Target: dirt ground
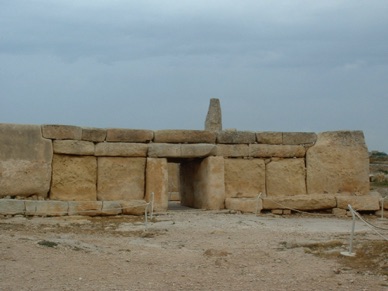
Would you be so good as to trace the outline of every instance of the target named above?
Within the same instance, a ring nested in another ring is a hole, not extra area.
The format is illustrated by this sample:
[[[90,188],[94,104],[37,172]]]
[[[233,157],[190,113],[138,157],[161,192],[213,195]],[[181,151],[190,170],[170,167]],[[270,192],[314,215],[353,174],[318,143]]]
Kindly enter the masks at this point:
[[[158,214],[145,226],[143,217],[124,216],[96,218],[76,217],[39,218],[12,217],[0,219],[0,290],[237,290],[388,290],[388,243],[363,224],[357,221],[354,243],[355,258],[342,256],[340,252],[348,250],[351,225],[351,219],[322,214],[293,214],[285,217],[268,214],[244,214],[227,211],[207,211],[187,209],[173,205],[167,213]],[[383,228],[388,228],[388,219],[380,220],[373,215],[365,218]],[[387,231],[381,231],[387,237]]]

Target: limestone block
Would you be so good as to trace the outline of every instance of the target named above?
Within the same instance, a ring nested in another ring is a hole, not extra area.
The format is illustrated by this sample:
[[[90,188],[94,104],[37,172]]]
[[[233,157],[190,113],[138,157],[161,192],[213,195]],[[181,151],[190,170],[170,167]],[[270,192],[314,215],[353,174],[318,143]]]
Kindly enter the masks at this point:
[[[181,156],[181,145],[179,144],[161,144],[151,143],[153,144],[149,144],[148,152],[148,156],[151,157],[157,158],[158,157],[180,158]]]
[[[181,200],[180,196],[180,192],[169,192],[169,201],[179,201]]]
[[[337,202],[337,208],[344,209],[348,209],[348,205],[350,204],[353,209],[357,211],[376,211],[380,209],[380,201],[379,197],[368,195],[358,196],[342,195],[338,195],[336,196]]]
[[[211,156],[216,154],[216,146],[211,144],[182,144],[181,147],[181,153],[180,157],[183,158],[201,158]]]
[[[94,155],[95,149],[94,143],[92,142],[87,141],[71,140],[55,140],[54,139],[53,144],[54,153],[59,154],[80,155]]]
[[[257,132],[256,135],[257,142],[260,144],[281,145],[283,142],[283,133],[281,132]]]
[[[60,201],[40,200],[27,200],[25,201],[26,209],[26,215],[29,216],[63,216],[68,214],[68,203],[64,201]]]
[[[244,213],[259,213],[262,209],[262,201],[261,199],[253,198],[226,198],[225,201],[225,208],[233,210],[240,211]]]
[[[9,199],[0,199],[0,214],[3,215],[13,215],[24,214],[25,212],[25,204],[23,200]]]
[[[252,144],[256,142],[256,135],[254,132],[244,131],[222,131],[217,133],[217,143],[222,144]]]
[[[225,187],[225,198],[235,197],[242,198],[257,197],[258,193],[265,192],[265,165],[264,160],[260,159],[224,159]]]
[[[154,132],[154,142],[157,143],[210,143],[214,144],[216,141],[216,132],[211,131],[193,130],[159,130]]]
[[[221,131],[222,129],[222,118],[221,107],[219,99],[215,98],[211,98],[210,101],[209,107],[205,122],[205,130],[212,131]]]
[[[282,215],[283,214],[283,210],[279,209],[275,209],[271,210],[271,213],[277,215]]]
[[[364,195],[369,193],[369,156],[362,131],[337,131],[335,132],[325,132],[318,134],[318,138],[316,144],[308,149],[306,156],[307,172],[307,189],[308,193],[355,193]]]
[[[180,164],[178,163],[168,163],[168,191],[171,192],[179,192],[180,186]]]
[[[265,158],[269,157],[288,158],[300,158],[305,156],[306,151],[304,147],[300,145],[277,145],[257,144],[249,144],[250,157]]]
[[[325,194],[317,194],[315,195],[311,194],[309,195],[301,195],[282,197],[266,197],[262,198],[263,202],[263,209],[285,209],[308,210],[313,210],[330,209],[335,208],[337,204],[335,195]]]
[[[128,157],[147,157],[148,146],[147,144],[135,143],[111,143],[105,142],[103,143],[97,143],[95,149],[95,156],[107,156]]]
[[[343,217],[347,216],[347,211],[344,209],[337,208],[333,208],[332,211],[333,214],[337,217]]]
[[[110,200],[108,201],[119,200],[138,200],[144,198],[145,174],[146,158],[109,157],[100,157],[98,160],[98,174],[97,196],[98,200],[103,201]]]
[[[283,144],[288,145],[294,145],[309,144],[313,144],[317,141],[317,137],[316,133],[310,132],[284,132],[283,135]]]
[[[158,212],[166,211],[168,207],[168,186],[169,188],[168,179],[168,166],[167,159],[161,158],[147,158],[146,175],[146,201],[150,203],[151,197],[151,193],[154,193],[154,210]]]
[[[130,129],[117,129],[113,128],[111,129],[107,129],[106,141],[109,142],[120,142],[141,143],[147,143],[151,141],[152,141],[154,133],[150,130]]]
[[[271,197],[280,196],[284,196],[301,195],[306,194],[305,173],[305,164],[304,159],[299,158],[297,159],[283,159],[271,162],[267,164],[266,169],[267,195]]]
[[[80,127],[68,125],[42,125],[42,134],[44,138],[53,139],[58,139],[62,140],[66,139],[81,140],[82,136],[82,128]]]
[[[102,201],[102,206],[101,215],[110,216],[112,216],[122,214],[122,209],[121,202],[119,201]]]
[[[217,156],[230,157],[249,157],[249,146],[246,144],[230,145],[222,144],[218,144],[216,150],[216,154]]]
[[[52,183],[50,191],[50,199],[54,200],[77,201],[96,201],[96,194],[97,161],[95,157],[91,156],[75,156],[59,155],[55,154],[53,158],[53,164]]]
[[[68,204],[69,208],[68,209],[68,215],[71,216],[81,215],[84,216],[97,216],[101,215],[102,207],[102,201],[69,201]]]
[[[94,128],[82,128],[82,140],[94,142],[100,142],[105,141],[106,135],[107,135],[107,131],[106,129]]]
[[[139,216],[144,214],[145,212],[146,207],[147,203],[145,200],[132,200],[130,201],[120,201],[120,204],[122,208],[122,214],[127,215],[134,215]],[[152,209],[149,207],[148,211],[150,211]]]
[[[42,197],[46,197],[50,187],[51,176],[52,146],[51,140],[43,139],[41,133],[41,127],[36,125],[0,124],[0,197],[11,196],[18,196],[25,197],[33,195],[37,195]]]

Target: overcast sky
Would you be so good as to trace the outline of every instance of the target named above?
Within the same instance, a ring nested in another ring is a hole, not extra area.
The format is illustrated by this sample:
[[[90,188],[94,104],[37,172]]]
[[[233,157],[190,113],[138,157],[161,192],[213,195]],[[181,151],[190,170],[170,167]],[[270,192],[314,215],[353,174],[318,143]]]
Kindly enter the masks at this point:
[[[190,1],[178,0],[159,1],[101,0],[0,0],[0,123],[63,124],[108,128],[113,127],[143,129],[203,129],[210,98],[219,98],[221,102],[224,128],[258,131],[300,131],[363,130],[369,150],[388,151],[388,0],[329,0],[321,1],[301,0],[253,1],[203,0]]]

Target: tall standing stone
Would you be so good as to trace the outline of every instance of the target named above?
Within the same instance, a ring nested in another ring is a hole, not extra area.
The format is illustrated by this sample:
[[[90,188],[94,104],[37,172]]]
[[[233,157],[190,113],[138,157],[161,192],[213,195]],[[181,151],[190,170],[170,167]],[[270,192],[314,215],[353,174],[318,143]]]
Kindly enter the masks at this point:
[[[205,130],[212,131],[221,131],[222,129],[222,119],[221,108],[219,99],[215,98],[211,98],[210,101],[209,107],[205,123]]]

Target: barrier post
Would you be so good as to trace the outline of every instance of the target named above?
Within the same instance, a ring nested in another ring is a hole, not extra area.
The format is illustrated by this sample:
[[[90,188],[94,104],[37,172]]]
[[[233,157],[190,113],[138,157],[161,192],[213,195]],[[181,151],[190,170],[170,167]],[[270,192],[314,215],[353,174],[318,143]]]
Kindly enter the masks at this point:
[[[353,253],[353,240],[355,228],[355,216],[354,211],[350,204],[349,203],[348,207],[351,212],[352,216],[352,226],[350,238],[349,243],[349,251],[347,252],[341,252],[341,255],[348,256],[352,257],[356,255],[357,254]]]

